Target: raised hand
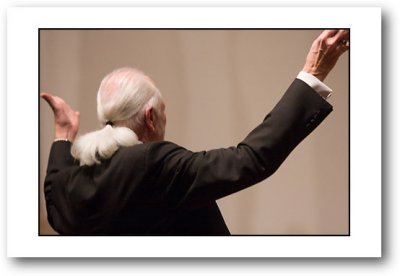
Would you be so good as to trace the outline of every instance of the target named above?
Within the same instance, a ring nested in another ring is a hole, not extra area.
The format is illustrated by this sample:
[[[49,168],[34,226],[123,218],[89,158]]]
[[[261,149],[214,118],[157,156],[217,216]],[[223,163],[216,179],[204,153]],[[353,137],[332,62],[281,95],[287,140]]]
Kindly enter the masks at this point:
[[[349,30],[324,30],[321,34],[313,43],[307,56],[303,71],[311,74],[315,76],[322,81],[324,80],[335,65],[338,59],[343,53],[349,49],[349,42],[350,34]]]
[[[73,110],[62,98],[44,92],[39,94],[50,106],[53,110],[55,123],[55,137],[58,139],[67,139],[72,142],[73,142],[77,134],[79,127],[79,112]]]

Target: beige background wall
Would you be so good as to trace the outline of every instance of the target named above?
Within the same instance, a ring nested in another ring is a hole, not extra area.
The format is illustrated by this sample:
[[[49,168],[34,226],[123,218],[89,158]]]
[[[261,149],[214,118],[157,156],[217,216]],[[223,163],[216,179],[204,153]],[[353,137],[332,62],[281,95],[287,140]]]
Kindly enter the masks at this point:
[[[167,107],[167,126],[166,139],[195,151],[236,145],[256,126],[273,107],[303,66],[305,57],[312,42],[322,32],[318,30],[41,30],[40,35],[40,90],[50,92],[62,97],[81,113],[80,135],[99,127],[96,115],[96,94],[101,79],[113,69],[125,66],[137,67],[149,75],[155,82],[163,94]],[[349,150],[348,146],[349,128],[348,53],[345,53],[325,83],[334,89],[334,95],[328,100],[334,107],[334,111],[290,156],[273,176],[259,184],[218,201],[227,224],[233,234],[348,234],[348,224]],[[54,136],[52,110],[41,100],[40,111],[40,184],[42,190],[50,147]],[[47,223],[42,191],[41,193],[40,234],[50,234],[55,233]]]

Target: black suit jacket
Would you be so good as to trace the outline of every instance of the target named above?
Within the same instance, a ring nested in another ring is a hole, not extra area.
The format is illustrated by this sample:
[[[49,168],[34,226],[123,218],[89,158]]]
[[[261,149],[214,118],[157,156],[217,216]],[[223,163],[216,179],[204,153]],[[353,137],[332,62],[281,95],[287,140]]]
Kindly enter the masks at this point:
[[[199,152],[192,152],[173,143],[161,141],[120,148],[111,158],[93,166],[79,166],[70,154],[71,143],[62,141],[54,142],[51,149],[45,183],[45,196],[49,222],[55,230],[64,235],[229,235],[229,231],[215,201],[220,198],[234,193],[257,183],[274,173],[293,149],[331,112],[332,106],[306,84],[300,80],[296,79],[275,107],[257,127],[240,143],[235,147]]]

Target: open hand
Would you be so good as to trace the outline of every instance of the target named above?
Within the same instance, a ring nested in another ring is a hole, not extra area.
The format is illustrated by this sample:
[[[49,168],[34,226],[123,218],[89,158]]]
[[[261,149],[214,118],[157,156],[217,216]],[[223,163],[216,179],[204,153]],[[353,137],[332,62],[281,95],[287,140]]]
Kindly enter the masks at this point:
[[[315,76],[322,81],[323,81],[335,65],[338,59],[343,53],[349,49],[349,42],[350,34],[349,30],[324,30],[321,34],[313,43],[307,56],[303,71],[311,74]]]
[[[77,134],[79,127],[79,112],[73,110],[62,98],[44,92],[39,94],[50,106],[54,112],[55,128],[55,137],[59,139],[67,139],[73,142]]]

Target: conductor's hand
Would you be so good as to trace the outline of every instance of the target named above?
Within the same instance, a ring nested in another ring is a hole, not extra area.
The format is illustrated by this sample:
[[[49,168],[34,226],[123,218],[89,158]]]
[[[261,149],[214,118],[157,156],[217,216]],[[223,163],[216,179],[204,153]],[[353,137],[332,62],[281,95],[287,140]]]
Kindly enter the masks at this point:
[[[72,142],[73,142],[77,134],[79,127],[79,112],[75,111],[62,99],[60,97],[54,96],[48,93],[41,93],[40,96],[49,104],[52,109],[54,113],[55,125],[55,135],[56,139],[67,139]]]
[[[321,34],[313,43],[307,56],[305,64],[303,70],[304,71],[313,75],[322,81],[324,80],[335,65],[338,59],[343,53],[349,49],[349,39],[350,34],[349,30],[324,30]]]

